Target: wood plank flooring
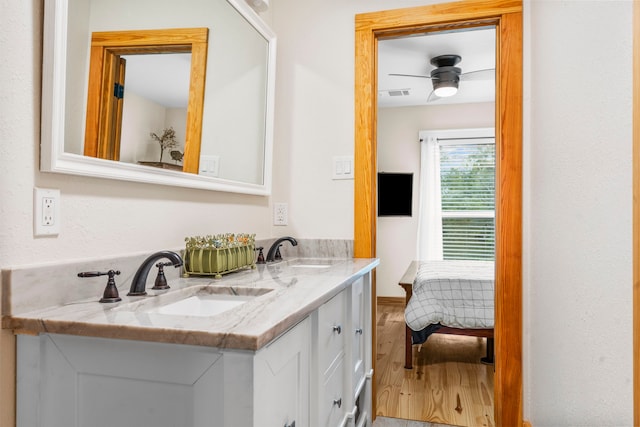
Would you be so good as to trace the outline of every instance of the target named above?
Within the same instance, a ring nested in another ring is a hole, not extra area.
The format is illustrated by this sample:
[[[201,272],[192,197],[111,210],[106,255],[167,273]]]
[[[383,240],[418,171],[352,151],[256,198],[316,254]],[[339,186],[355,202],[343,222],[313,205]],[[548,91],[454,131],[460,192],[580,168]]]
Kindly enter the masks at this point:
[[[436,334],[431,336],[419,352],[414,345],[413,358],[413,370],[404,369],[404,307],[400,304],[378,303],[377,324],[378,329],[376,373],[377,381],[377,415],[388,417],[470,427],[494,427],[493,388],[493,366],[480,363],[480,358],[485,355],[486,347],[485,340],[480,338]]]

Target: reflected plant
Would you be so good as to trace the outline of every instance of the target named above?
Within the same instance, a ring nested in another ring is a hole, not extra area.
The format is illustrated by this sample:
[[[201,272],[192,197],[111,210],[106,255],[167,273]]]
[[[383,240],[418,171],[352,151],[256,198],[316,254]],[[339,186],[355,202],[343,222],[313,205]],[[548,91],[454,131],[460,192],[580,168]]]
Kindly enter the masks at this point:
[[[162,162],[163,154],[165,149],[175,148],[178,144],[178,141],[176,139],[175,130],[171,127],[164,129],[162,135],[160,136],[153,132],[149,135],[160,144],[160,158],[159,162]]]

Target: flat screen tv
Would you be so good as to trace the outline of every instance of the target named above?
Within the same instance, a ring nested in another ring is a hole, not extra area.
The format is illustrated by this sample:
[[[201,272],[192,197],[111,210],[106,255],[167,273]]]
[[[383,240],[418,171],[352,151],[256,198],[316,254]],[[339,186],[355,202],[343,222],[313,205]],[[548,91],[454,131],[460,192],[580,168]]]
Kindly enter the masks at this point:
[[[380,172],[378,175],[378,216],[412,216],[412,195],[413,173],[390,173]]]

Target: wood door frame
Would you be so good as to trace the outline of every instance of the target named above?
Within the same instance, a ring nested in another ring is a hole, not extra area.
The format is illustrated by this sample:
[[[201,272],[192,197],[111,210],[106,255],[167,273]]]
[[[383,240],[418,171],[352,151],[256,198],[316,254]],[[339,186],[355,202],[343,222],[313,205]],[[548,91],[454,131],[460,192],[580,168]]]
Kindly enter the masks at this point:
[[[355,17],[355,104],[354,257],[376,257],[376,251],[377,91],[377,42],[379,38],[400,35],[407,35],[429,31],[490,25],[496,25],[496,241],[495,362],[494,398],[496,426],[523,426],[522,407],[522,129],[522,0],[464,0],[456,2],[360,14]],[[372,291],[373,351],[377,346],[375,329],[376,309],[375,275]],[[372,386],[375,407],[376,385],[374,379]]]
[[[633,151],[632,155],[633,163],[633,229],[632,233],[633,281],[633,395],[634,408],[633,413],[635,427],[640,425],[640,74],[640,23],[640,4],[634,1],[633,8],[633,107],[632,115],[633,119]]]
[[[191,53],[191,64],[183,162],[183,171],[198,174],[201,145],[205,82],[206,75],[209,28],[182,28],[170,29],[93,32],[91,42],[84,150],[84,156],[107,158],[102,147],[108,146],[113,118],[111,113],[112,107],[113,77],[111,76],[109,63],[119,59],[119,55],[182,53]]]

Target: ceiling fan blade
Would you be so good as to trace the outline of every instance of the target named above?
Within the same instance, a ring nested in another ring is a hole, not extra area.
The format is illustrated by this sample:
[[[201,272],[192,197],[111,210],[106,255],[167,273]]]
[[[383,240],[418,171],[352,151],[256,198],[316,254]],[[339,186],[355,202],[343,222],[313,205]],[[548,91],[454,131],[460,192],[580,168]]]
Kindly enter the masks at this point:
[[[427,99],[427,103],[433,102],[438,100],[442,98],[438,97],[435,93],[435,90],[432,90],[429,95]]]
[[[465,81],[482,80],[490,80],[495,79],[495,69],[481,69],[483,70],[478,70],[460,74],[460,79]]]
[[[389,76],[394,76],[411,77],[424,78],[431,79],[431,77],[426,75],[422,75],[404,74],[390,73]]]

